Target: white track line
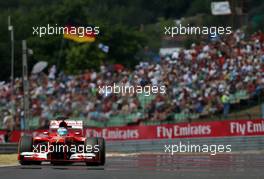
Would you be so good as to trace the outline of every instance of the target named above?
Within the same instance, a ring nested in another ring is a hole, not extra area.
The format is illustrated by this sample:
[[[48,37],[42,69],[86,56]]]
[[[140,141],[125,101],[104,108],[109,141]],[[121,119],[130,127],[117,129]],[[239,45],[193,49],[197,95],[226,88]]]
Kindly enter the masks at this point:
[[[17,164],[13,164],[1,165],[0,163],[0,168],[6,167],[17,166],[19,165]]]

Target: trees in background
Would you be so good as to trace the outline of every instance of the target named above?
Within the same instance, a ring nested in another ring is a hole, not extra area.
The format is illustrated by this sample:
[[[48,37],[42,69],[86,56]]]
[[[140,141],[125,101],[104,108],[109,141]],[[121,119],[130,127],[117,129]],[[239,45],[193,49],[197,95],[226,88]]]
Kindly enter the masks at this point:
[[[208,14],[208,18],[204,19],[205,23],[209,24],[213,22],[227,21],[221,17],[216,20],[210,14],[210,0],[196,0],[192,1],[180,0],[157,0],[153,1],[139,0],[127,1],[117,0],[39,0],[11,0],[0,2],[0,66],[3,68],[0,72],[0,80],[8,80],[10,72],[10,39],[7,27],[7,18],[10,14],[15,31],[15,76],[21,76],[21,40],[27,39],[29,48],[33,49],[34,55],[29,58],[29,70],[38,61],[42,60],[47,61],[51,64],[56,64],[60,69],[70,73],[77,73],[87,68],[92,68],[97,69],[100,63],[122,63],[128,67],[132,67],[141,59],[145,57],[138,54],[147,47],[151,51],[157,52],[161,44],[162,24],[164,21],[178,19],[184,16],[194,16],[198,14]],[[47,24],[63,26],[71,20],[75,20],[86,25],[95,25],[100,27],[100,34],[94,43],[81,44],[63,39],[62,35],[56,35],[41,37],[32,35],[32,26],[46,26]],[[254,10],[249,12],[252,18],[257,14],[264,18],[262,8],[264,3],[251,0],[249,4],[253,7],[259,7]],[[109,46],[109,53],[102,52],[98,47],[99,42]]]

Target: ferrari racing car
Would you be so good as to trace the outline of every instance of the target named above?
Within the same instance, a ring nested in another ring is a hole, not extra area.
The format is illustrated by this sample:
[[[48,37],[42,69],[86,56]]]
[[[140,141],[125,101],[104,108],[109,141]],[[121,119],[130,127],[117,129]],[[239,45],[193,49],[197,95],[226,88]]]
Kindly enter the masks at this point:
[[[83,135],[83,125],[82,121],[78,121],[68,120],[65,118],[59,118],[59,119],[50,121],[49,130],[43,132],[39,135],[34,136],[30,135],[25,135],[21,136],[18,146],[18,160],[21,165],[40,164],[44,161],[48,161],[52,164],[70,164],[74,162],[84,162],[88,165],[105,165],[105,140],[102,138],[88,138]]]

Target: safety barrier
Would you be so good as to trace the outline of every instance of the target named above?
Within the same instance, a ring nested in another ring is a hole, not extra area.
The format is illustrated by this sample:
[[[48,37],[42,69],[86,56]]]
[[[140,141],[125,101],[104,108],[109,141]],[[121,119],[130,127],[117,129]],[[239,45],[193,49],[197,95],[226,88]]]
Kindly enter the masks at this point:
[[[107,151],[112,152],[164,152],[165,148],[165,145],[179,145],[180,143],[186,145],[209,145],[207,146],[214,145],[231,145],[232,152],[251,151],[255,151],[264,150],[264,136],[242,136],[244,137],[238,136],[240,137],[231,137],[197,138],[190,138],[172,139],[154,140],[122,141],[108,142],[107,145]]]
[[[17,149],[18,147],[17,143],[0,143],[0,154],[8,154],[17,153]]]
[[[198,145],[231,145],[232,152],[255,151],[259,151],[264,150],[264,136],[238,136],[234,137],[223,137],[201,138],[191,138],[169,139],[152,140],[120,141],[106,141],[106,148],[107,152],[164,152],[165,148],[165,145],[179,145],[180,141],[181,144]],[[0,144],[0,153],[17,153],[17,143],[7,143],[5,144]]]

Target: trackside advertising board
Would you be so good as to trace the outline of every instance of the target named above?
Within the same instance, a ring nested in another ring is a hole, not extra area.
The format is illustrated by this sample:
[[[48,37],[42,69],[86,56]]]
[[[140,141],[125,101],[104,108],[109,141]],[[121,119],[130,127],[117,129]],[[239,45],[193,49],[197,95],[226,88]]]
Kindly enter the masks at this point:
[[[202,122],[185,123],[173,124],[160,125],[146,126],[131,126],[117,127],[95,128],[84,128],[84,134],[88,137],[103,137],[107,140],[133,140],[156,139],[167,139],[182,138],[217,137],[240,136],[253,136],[264,135],[264,119],[256,119],[254,120],[228,120],[224,121]],[[24,133],[33,133],[34,136],[43,135],[43,130],[36,130],[34,131],[12,131],[10,138],[10,142],[18,142],[20,137]],[[4,138],[5,131],[0,131],[0,138]],[[1,139],[0,142],[4,142]]]
[[[103,137],[107,140],[130,140],[153,139],[166,139],[181,138],[204,137],[214,137],[241,136],[264,135],[264,119],[257,119],[255,120],[241,120],[225,121],[203,122],[172,124],[152,126],[145,126],[123,127],[95,128],[90,128],[86,129],[86,135],[89,137],[94,136],[99,137]]]

